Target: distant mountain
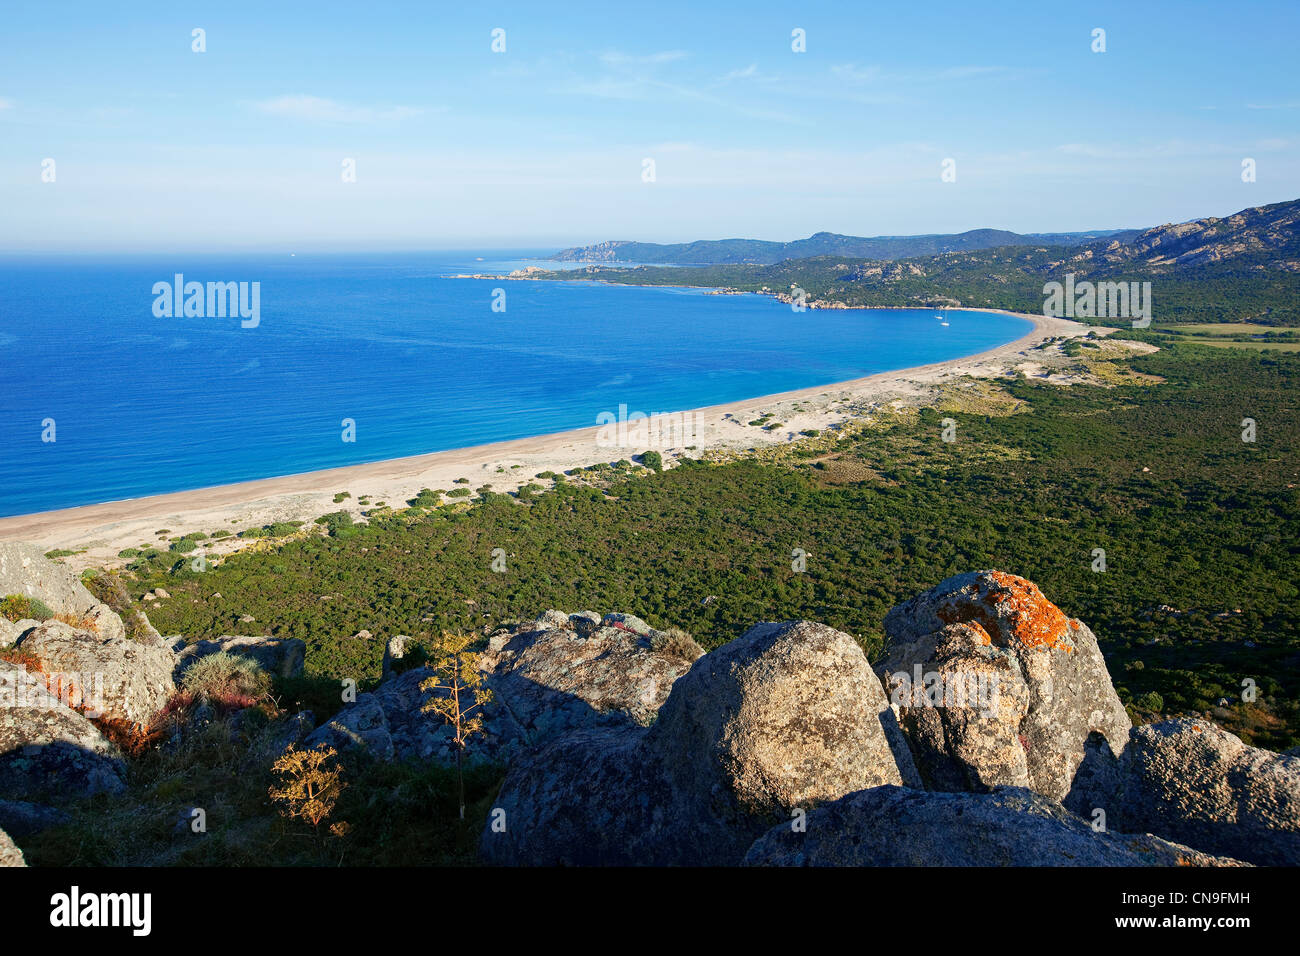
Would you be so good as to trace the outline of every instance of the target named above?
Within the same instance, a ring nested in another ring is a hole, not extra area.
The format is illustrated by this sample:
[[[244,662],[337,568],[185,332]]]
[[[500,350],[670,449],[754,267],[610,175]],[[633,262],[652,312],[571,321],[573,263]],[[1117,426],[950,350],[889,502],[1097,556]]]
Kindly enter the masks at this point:
[[[1157,269],[1161,267],[1206,265],[1248,258],[1251,263],[1292,271],[1300,268],[1300,199],[1265,206],[1249,208],[1224,218],[1205,218],[1177,224],[1167,224],[1147,229],[1123,241],[1093,242],[1088,248],[1102,264],[1140,264]]]
[[[1045,284],[1073,273],[1079,280],[1153,281],[1160,323],[1249,321],[1280,326],[1300,326],[1300,203],[1299,199],[1244,210],[1223,218],[1206,218],[1084,240],[1082,234],[1069,234],[1071,243],[1021,242],[983,248],[973,246],[900,258],[823,254],[764,263],[716,263],[707,265],[626,267],[611,263],[560,272],[538,272],[530,278],[589,279],[628,284],[710,287],[788,297],[794,285],[803,291],[814,308],[959,306],[1029,312],[1041,311]],[[1017,234],[983,230],[958,236],[887,240],[845,240],[872,243],[958,240],[972,235],[1003,236]]]
[[[562,250],[550,258],[559,261],[693,265],[744,264],[769,264],[786,260],[827,255],[884,260],[892,260],[951,252],[1026,245],[1074,246],[1101,239],[1124,242],[1138,235],[1139,230],[1117,230],[1069,233],[1023,234],[994,229],[977,229],[957,234],[937,234],[914,236],[884,236],[867,238],[820,232],[806,239],[784,242],[744,239],[704,240],[689,243],[663,244],[628,241],[610,241]]]

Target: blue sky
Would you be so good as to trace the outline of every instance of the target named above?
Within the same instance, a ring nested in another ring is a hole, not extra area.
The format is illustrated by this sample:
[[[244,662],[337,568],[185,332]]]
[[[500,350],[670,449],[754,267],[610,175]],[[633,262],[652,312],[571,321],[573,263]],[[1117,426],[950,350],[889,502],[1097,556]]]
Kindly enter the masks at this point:
[[[1294,67],[1300,3],[1002,3],[989,12],[972,3],[654,3],[650,4],[242,3],[7,2],[0,17],[0,249],[438,248],[555,246],[617,238],[672,241],[737,236],[788,240],[824,230],[860,235],[948,232],[987,226],[1034,232],[1146,226],[1300,197],[1300,71]],[[1244,157],[1257,160],[1257,182],[1240,181]],[[205,29],[207,52],[191,52],[191,30]],[[491,30],[506,29],[506,52],[491,52]],[[806,30],[807,52],[791,51],[792,29]],[[1092,30],[1106,29],[1106,53],[1092,53]],[[356,183],[340,181],[345,158],[356,160]],[[45,158],[55,159],[56,182],[40,182]],[[940,181],[945,158],[956,161],[956,181]],[[655,182],[641,181],[646,158],[655,160]]]

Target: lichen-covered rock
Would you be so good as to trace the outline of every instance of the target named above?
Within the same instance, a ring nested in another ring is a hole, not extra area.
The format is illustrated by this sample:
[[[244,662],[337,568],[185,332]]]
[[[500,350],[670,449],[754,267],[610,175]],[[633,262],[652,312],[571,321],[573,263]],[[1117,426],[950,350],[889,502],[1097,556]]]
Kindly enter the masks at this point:
[[[655,750],[662,755],[680,782],[704,793],[725,790],[747,814],[787,813],[794,807],[882,784],[918,783],[909,753],[882,688],[853,638],[818,622],[759,623],[740,638],[699,659],[674,688],[650,735]]]
[[[120,616],[108,605],[100,602],[70,569],[49,559],[34,545],[17,542],[0,542],[0,598],[11,593],[42,601],[52,612],[77,619],[80,629],[91,631],[108,640],[126,639],[127,630]],[[151,630],[146,618],[141,614],[141,628],[146,631]],[[0,625],[0,646],[6,646],[4,628]]]
[[[599,625],[582,630],[552,626],[557,619],[572,620],[559,612],[549,612],[555,619],[512,630],[493,643],[480,660],[487,685],[522,727],[529,742],[535,745],[562,732],[607,718],[631,720],[644,726],[654,719],[676,681],[691,667],[690,661],[654,651],[649,638],[658,632],[629,615],[608,615]]]
[[[303,640],[296,638],[276,638],[268,636],[222,636],[211,640],[202,640],[180,646],[175,653],[174,678],[179,681],[185,670],[199,659],[220,652],[224,652],[253,659],[267,673],[282,677],[294,677],[302,674],[307,646]]]
[[[404,659],[407,653],[412,639],[405,635],[395,635],[387,641],[382,662],[381,673],[381,681],[386,681],[393,676],[395,662]]]
[[[26,632],[17,643],[21,650],[36,657],[47,674],[59,674],[64,681],[79,685],[85,705],[96,715],[146,726],[161,709],[176,689],[173,680],[174,656],[162,639],[132,640],[125,637],[109,638],[78,629],[52,619]]]
[[[514,865],[724,865],[737,863],[755,837],[800,806],[867,787],[915,780],[915,772],[880,685],[852,637],[810,621],[758,625],[740,638],[703,657],[676,683],[650,729],[633,726],[583,729],[560,738],[514,764],[496,801],[505,818],[490,816],[481,841],[482,856],[490,863]]]
[[[749,866],[950,866],[1129,866],[1234,865],[1234,860],[1214,857],[1150,836],[1127,836],[1096,830],[1052,801],[1026,788],[999,787],[988,793],[925,792],[887,785],[855,793],[810,811],[803,821],[780,823],[754,842],[743,860]]]
[[[124,789],[124,763],[116,747],[85,717],[64,704],[48,690],[43,679],[15,665],[0,660],[0,799],[40,801],[85,796],[101,792],[118,792]]]
[[[0,649],[9,647],[16,643],[21,633],[16,624],[3,617],[0,617]]]
[[[579,727],[649,724],[666,698],[672,685],[691,663],[651,649],[649,638],[627,628],[597,624],[583,636],[571,626],[571,616],[550,610],[536,621],[494,632],[480,659],[480,670],[493,698],[483,710],[484,732],[474,737],[465,755],[471,762],[507,763],[521,750],[539,745]],[[364,695],[307,739],[309,747],[328,742],[339,748],[359,741],[381,759],[413,759],[452,762],[456,756],[452,729],[440,714],[424,712],[424,705],[436,694],[445,697],[445,692],[420,687],[435,672],[427,666],[391,675],[372,692]],[[467,708],[473,703],[468,694],[461,704]],[[660,633],[643,624],[652,635]]]
[[[22,853],[5,831],[0,830],[0,867],[25,867],[26,864]]]
[[[900,722],[914,755],[917,767],[927,789],[946,791],[986,791],[998,786],[1029,787],[1028,757],[1018,735],[1028,709],[1030,693],[1014,654],[996,646],[978,622],[947,624],[933,635],[927,661],[912,661],[912,672],[880,670],[891,703],[898,708]]]
[[[51,827],[64,824],[71,819],[68,813],[56,807],[27,801],[0,799],[0,829],[19,837],[30,835]]]
[[[1013,752],[1016,744],[1023,749],[1028,787],[1056,801],[1067,795],[1091,734],[1100,733],[1116,748],[1122,746],[1131,724],[1113,687],[1093,632],[1048,601],[1031,581],[998,571],[980,571],[955,576],[890,611],[885,620],[886,647],[877,668],[882,674],[915,673],[915,667],[946,667],[957,672],[999,674],[1007,680],[999,694],[1011,701],[1028,700],[1012,741],[1008,735],[1018,703],[999,709],[997,717],[982,723],[961,716],[944,726],[944,719],[922,718],[907,722],[927,727],[917,750],[923,771],[935,786],[954,786],[963,775],[980,788],[992,783],[1017,783],[1019,757]],[[972,626],[959,632],[950,628],[958,623]]]
[[[43,552],[35,545],[19,542],[0,542],[0,597],[12,594],[18,594],[41,601],[56,613],[64,613],[78,616],[87,614],[99,603],[70,569],[45,557]]]
[[[304,742],[306,748],[332,747],[340,751],[354,747],[380,760],[392,760],[396,753],[386,714],[375,694],[367,693],[359,696],[355,702],[341,711],[309,735]]]
[[[1104,810],[1107,827],[1122,832],[1148,832],[1212,853],[1224,854],[1261,865],[1300,865],[1300,758],[1281,755],[1246,745],[1240,739],[1206,720],[1178,718],[1132,729],[1127,745],[1118,755],[1099,745],[1082,769],[1065,806],[1087,818],[1098,809]]]

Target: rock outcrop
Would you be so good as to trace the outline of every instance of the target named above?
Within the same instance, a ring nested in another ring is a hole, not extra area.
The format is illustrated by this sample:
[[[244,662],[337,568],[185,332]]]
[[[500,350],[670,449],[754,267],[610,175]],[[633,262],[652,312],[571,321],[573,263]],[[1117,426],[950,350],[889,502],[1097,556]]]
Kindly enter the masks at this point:
[[[1093,634],[1024,579],[994,570],[952,577],[887,614],[883,658],[873,671],[853,637],[809,621],[760,624],[708,655],[683,631],[660,631],[633,615],[547,612],[536,620],[488,634],[480,672],[493,697],[468,757],[509,767],[479,844],[484,861],[505,865],[1159,865],[1300,864],[1300,757],[1259,751],[1206,721],[1181,719],[1133,729],[1115,692]],[[0,544],[0,592],[37,598],[66,620],[0,622],[0,860],[23,859],[3,830],[21,838],[67,818],[60,801],[125,790],[125,763],[107,735],[148,724],[164,708],[188,666],[219,650],[249,656],[270,673],[291,677],[302,672],[306,644],[293,638],[227,637],[186,645],[182,638],[161,639],[142,616],[127,630],[113,608],[132,609],[120,580],[91,582],[102,605],[76,578],[29,546]],[[267,720],[252,710],[230,717],[225,728],[246,746],[240,766],[257,769],[290,745],[358,750],[380,760],[454,761],[453,729],[424,707],[440,690],[421,687],[435,672],[415,658],[409,637],[388,638],[381,683],[316,728],[310,712]]]
[[[1065,615],[1029,581],[997,570],[957,575],[890,611],[885,620],[886,646],[877,670],[900,705],[900,718],[914,747],[918,768],[928,787],[941,790],[985,789],[995,785],[1026,786],[1058,802],[1069,792],[1090,735],[1099,733],[1117,750],[1126,739],[1131,723],[1113,687],[1094,634],[1082,623]],[[940,687],[943,703],[937,708],[915,684],[918,676]],[[953,706],[956,688],[975,689],[975,705]]]
[[[675,683],[654,725],[582,729],[558,739],[511,767],[496,803],[503,816],[490,817],[481,842],[484,859],[495,864],[558,865],[722,865],[738,863],[753,839],[801,806],[882,784],[915,782],[915,772],[881,687],[852,637],[810,621],[758,625],[740,638],[701,658]]]
[[[1133,866],[1234,865],[1236,861],[1212,856],[1150,836],[1125,836],[1093,830],[1087,823],[1041,795],[1023,788],[999,787],[988,793],[927,792],[890,786],[858,792],[812,810],[798,824],[782,823],[755,841],[743,860],[749,866],[952,866]]]
[[[471,761],[507,762],[524,748],[536,747],[559,735],[585,726],[621,726],[652,721],[676,680],[690,667],[690,660],[652,648],[657,631],[630,615],[609,615],[604,619],[548,611],[539,620],[494,632],[480,661],[485,685],[495,697],[484,710],[484,734],[475,737],[467,756]],[[437,692],[420,688],[435,672],[425,666],[392,674],[387,679],[316,729],[306,740],[305,746],[359,747],[381,760],[409,758],[450,762],[455,759],[452,728],[438,715],[423,713],[423,705]]]
[[[5,831],[0,830],[0,867],[25,867],[26,864],[22,853]]]
[[[550,610],[533,624],[495,633],[482,659],[487,685],[518,722],[530,743],[536,744],[565,731],[605,719],[630,720],[644,727],[654,720],[675,682],[690,668],[693,658],[657,650],[661,633],[632,615],[609,614],[595,622],[585,615],[569,615]]]
[[[69,819],[69,815],[61,809],[47,805],[18,800],[0,799],[0,829],[14,836],[22,837],[48,828],[66,823]]]
[[[387,640],[382,662],[381,681],[385,681],[394,676],[396,663],[405,659],[411,645],[411,638],[406,635],[395,635]]]
[[[1262,865],[1300,865],[1300,757],[1281,755],[1245,745],[1239,738],[1205,720],[1176,719],[1135,728],[1118,756],[1097,740],[1064,804],[1086,818],[1102,809],[1108,828],[1122,832],[1151,833],[1207,851]]]
[[[78,619],[82,627],[110,640],[126,638],[126,630],[121,618],[107,605],[100,602],[69,569],[49,559],[34,545],[16,542],[0,542],[0,597],[16,594],[43,602],[52,612]],[[0,631],[0,647],[4,634]]]
[[[124,636],[106,637],[52,620],[26,631],[18,641],[20,651],[39,659],[43,672],[62,675],[65,682],[79,682],[85,704],[94,714],[136,725],[147,725],[175,691],[173,676],[175,661],[170,648],[160,639],[132,640]]]
[[[72,798],[103,792],[118,792],[124,788],[125,769],[120,753],[93,723],[49,692],[42,678],[8,662],[0,661],[0,798],[21,801]]]
[[[54,612],[78,615],[86,614],[99,603],[75,575],[67,568],[45,557],[44,553],[35,545],[18,542],[0,542],[0,596],[15,594],[42,601]]]

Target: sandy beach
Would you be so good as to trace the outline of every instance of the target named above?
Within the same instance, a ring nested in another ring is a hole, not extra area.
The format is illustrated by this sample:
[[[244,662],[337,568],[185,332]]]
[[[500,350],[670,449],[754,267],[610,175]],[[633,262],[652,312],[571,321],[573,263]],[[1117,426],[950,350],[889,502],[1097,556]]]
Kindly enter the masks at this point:
[[[594,426],[558,433],[365,464],[0,519],[0,540],[33,541],[45,550],[62,549],[82,551],[66,560],[75,568],[113,565],[122,549],[166,545],[166,539],[191,532],[238,531],[279,521],[310,521],[323,514],[346,509],[359,518],[362,510],[384,503],[400,508],[422,488],[450,490],[457,479],[467,479],[470,490],[487,485],[497,492],[513,491],[547,470],[555,472],[639,455],[646,446],[613,447],[597,440],[600,429]],[[694,410],[697,434],[692,451],[672,446],[659,448],[667,465],[679,454],[697,455],[712,448],[736,451],[797,440],[804,429],[820,429],[852,419],[865,406],[890,402],[921,403],[938,386],[967,376],[983,378],[1006,376],[1018,369],[1028,375],[1044,375],[1044,352],[1029,353],[1046,338],[1110,331],[1040,315],[1009,313],[1034,322],[1032,330],[1018,340],[969,357],[832,384],[758,397]],[[772,432],[747,425],[751,418],[770,413],[782,426]],[[213,545],[210,554],[220,555],[248,543],[228,540]],[[335,504],[334,494],[347,491],[352,497]]]

